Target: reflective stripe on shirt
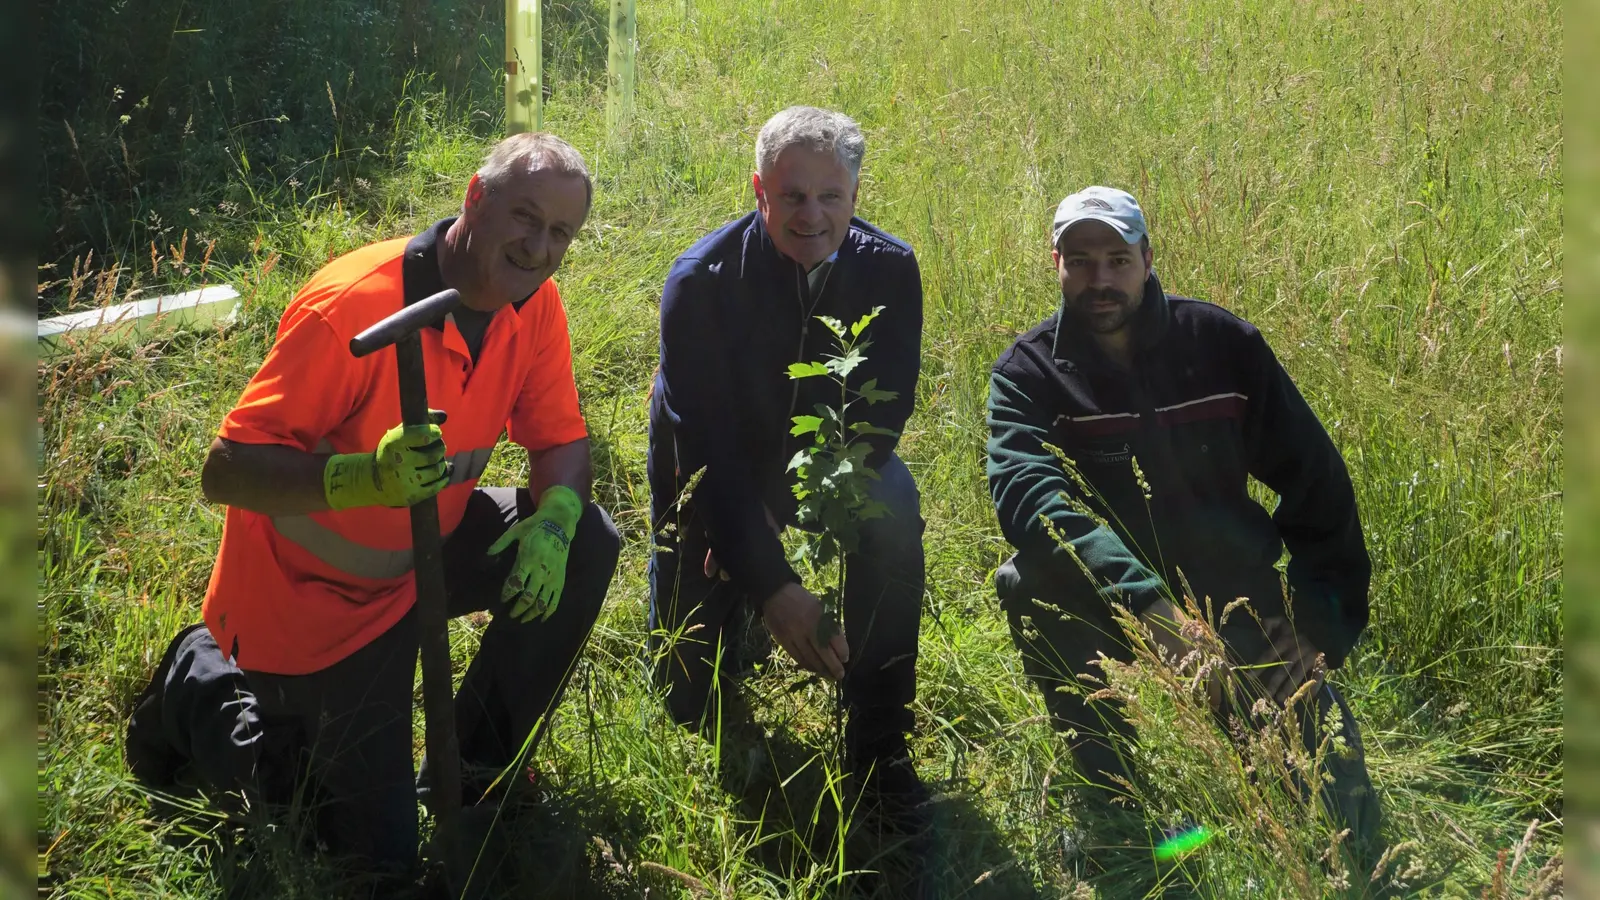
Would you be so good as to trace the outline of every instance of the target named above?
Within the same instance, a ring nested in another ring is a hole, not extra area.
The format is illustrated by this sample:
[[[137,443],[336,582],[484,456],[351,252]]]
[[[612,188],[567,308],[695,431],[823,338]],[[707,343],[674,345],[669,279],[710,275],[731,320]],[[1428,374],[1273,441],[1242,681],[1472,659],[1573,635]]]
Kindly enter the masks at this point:
[[[271,521],[279,535],[301,547],[324,563],[347,574],[363,578],[378,580],[400,577],[411,571],[413,564],[413,553],[411,548],[389,550],[371,547],[353,541],[307,515],[271,517]],[[451,456],[452,471],[447,487],[475,480],[482,475],[493,453],[493,446],[458,452]]]

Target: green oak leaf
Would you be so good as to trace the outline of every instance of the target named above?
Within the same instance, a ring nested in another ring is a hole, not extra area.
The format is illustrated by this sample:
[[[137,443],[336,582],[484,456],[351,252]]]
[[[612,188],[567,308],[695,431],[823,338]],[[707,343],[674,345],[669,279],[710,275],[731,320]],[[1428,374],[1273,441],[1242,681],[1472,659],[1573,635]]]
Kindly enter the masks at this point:
[[[826,375],[830,370],[825,364],[816,362],[808,363],[794,363],[789,366],[787,371],[790,378],[796,380],[821,375]]]
[[[816,432],[824,420],[819,416],[802,415],[793,417],[794,425],[791,429],[791,434],[796,436]]]

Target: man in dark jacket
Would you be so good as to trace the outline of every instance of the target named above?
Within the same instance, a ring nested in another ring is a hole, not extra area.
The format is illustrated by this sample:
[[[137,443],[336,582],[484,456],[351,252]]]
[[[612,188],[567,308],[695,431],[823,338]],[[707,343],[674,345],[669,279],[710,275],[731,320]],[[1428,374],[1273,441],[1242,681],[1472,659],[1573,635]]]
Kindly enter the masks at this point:
[[[989,407],[988,477],[1002,530],[1017,552],[996,574],[997,589],[1028,672],[1042,690],[1056,727],[1071,733],[1072,749],[1085,777],[1111,790],[1131,773],[1106,731],[1127,728],[1115,711],[1070,689],[1101,654],[1126,661],[1130,655],[1111,609],[1121,603],[1151,626],[1153,637],[1181,659],[1184,655],[1182,598],[1187,594],[1218,618],[1224,606],[1246,596],[1261,619],[1236,609],[1219,629],[1235,664],[1254,665],[1251,693],[1283,704],[1308,680],[1342,664],[1367,622],[1370,568],[1350,479],[1337,449],[1256,328],[1215,305],[1165,294],[1154,273],[1144,217],[1135,199],[1121,190],[1091,187],[1062,201],[1053,220],[1053,255],[1062,291],[1061,311],[1021,337],[993,366]],[[1354,720],[1333,685],[1317,683],[1307,689],[1317,723],[1335,707],[1352,754],[1329,753],[1330,803],[1352,829],[1352,850],[1376,839],[1377,811]],[[1257,478],[1281,498],[1270,516],[1247,492],[1248,477]],[[1290,556],[1284,577],[1274,568],[1286,546]],[[1046,445],[1061,449],[1071,465],[1058,460]],[[1222,705],[1221,684],[1211,694]]]
[[[685,726],[710,729],[732,689],[729,676],[741,663],[729,652],[744,611],[760,616],[774,639],[802,667],[842,683],[849,716],[845,742],[851,767],[878,799],[917,800],[923,793],[907,754],[924,574],[919,495],[907,467],[895,454],[896,438],[912,410],[920,360],[922,286],[917,262],[909,246],[853,215],[865,139],[854,122],[840,113],[795,106],[772,117],[758,135],[753,182],[758,210],[709,234],[677,259],[668,276],[661,303],[661,364],[652,390],[648,467],[656,545],[650,566],[652,649],[671,715]],[[895,434],[873,435],[868,464],[880,474],[872,498],[888,506],[888,515],[864,523],[858,552],[847,555],[842,634],[822,628],[824,609],[786,560],[779,533],[797,520],[788,462],[811,438],[791,436],[791,416],[813,413],[816,403],[838,406],[837,390],[823,379],[790,380],[787,367],[838,352],[819,316],[830,316],[850,324],[880,305],[884,309],[865,334],[872,344],[849,382],[897,393],[893,401],[852,407],[849,417]]]

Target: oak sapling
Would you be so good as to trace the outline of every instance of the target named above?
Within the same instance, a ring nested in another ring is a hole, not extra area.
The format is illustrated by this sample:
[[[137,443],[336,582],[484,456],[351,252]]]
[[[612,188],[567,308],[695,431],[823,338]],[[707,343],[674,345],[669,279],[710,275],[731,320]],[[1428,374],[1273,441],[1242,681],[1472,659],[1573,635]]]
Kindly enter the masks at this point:
[[[848,555],[859,549],[861,523],[889,515],[886,504],[871,498],[872,485],[882,477],[866,461],[872,447],[865,438],[870,435],[896,437],[898,433],[849,416],[857,404],[873,405],[895,399],[898,392],[879,389],[874,378],[853,387],[849,375],[866,361],[871,342],[862,335],[884,307],[878,306],[848,327],[840,319],[824,316],[817,317],[832,333],[839,352],[820,361],[794,363],[787,368],[791,380],[817,377],[829,379],[838,389],[837,405],[814,404],[815,415],[794,415],[791,436],[812,435],[811,445],[796,452],[787,467],[796,474],[791,488],[798,501],[796,518],[803,534],[792,561],[805,566],[822,589],[819,593],[825,612],[818,625],[817,643],[824,646],[840,630],[842,601]],[[842,712],[842,684],[836,691],[836,720]]]

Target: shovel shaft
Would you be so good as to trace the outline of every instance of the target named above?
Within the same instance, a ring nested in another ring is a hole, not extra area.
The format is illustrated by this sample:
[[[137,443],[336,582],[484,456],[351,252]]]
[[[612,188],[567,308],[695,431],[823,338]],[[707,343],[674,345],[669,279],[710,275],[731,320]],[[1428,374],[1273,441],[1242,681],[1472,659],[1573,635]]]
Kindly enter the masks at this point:
[[[430,497],[410,507],[425,721],[425,742],[433,781],[430,804],[435,811],[437,832],[453,840],[461,806],[460,760],[454,716],[446,595],[442,556],[442,543],[436,498]],[[428,412],[427,388],[420,338],[414,329],[395,340],[402,422],[407,425],[426,424]]]

